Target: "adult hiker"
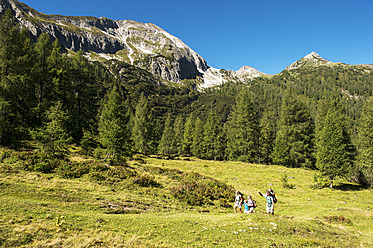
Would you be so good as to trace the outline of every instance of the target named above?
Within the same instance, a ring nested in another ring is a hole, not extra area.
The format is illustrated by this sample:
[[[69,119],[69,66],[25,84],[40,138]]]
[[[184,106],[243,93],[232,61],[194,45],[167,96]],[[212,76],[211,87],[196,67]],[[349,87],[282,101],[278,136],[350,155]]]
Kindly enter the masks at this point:
[[[273,198],[273,200],[276,205],[277,202],[277,198],[276,198],[274,190],[271,188],[268,189],[270,196],[274,197]]]
[[[266,192],[266,195],[263,195],[259,190],[259,194],[264,197],[265,197],[266,201],[267,201],[266,206],[266,212],[268,213],[272,213],[270,214],[274,215],[274,201],[272,196],[271,196],[269,191]]]
[[[241,210],[243,199],[243,195],[238,189],[235,194],[234,210],[236,214],[237,212],[237,208],[239,208],[239,209],[242,214],[242,208]]]

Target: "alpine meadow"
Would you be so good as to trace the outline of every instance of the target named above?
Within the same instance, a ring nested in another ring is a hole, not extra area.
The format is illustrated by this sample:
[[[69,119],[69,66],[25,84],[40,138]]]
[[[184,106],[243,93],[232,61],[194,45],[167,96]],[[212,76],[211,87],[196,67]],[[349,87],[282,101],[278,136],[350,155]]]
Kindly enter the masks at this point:
[[[0,247],[373,247],[373,64],[352,65],[332,62],[313,52],[285,68],[280,74],[268,75],[247,66],[235,71],[209,67],[204,59],[180,40],[153,24],[130,21],[114,21],[107,18],[61,16],[43,14],[16,0],[0,0]],[[236,190],[252,197],[256,205],[253,213],[234,212]],[[274,214],[266,213],[267,200],[257,193],[264,192],[269,188],[273,189],[278,200],[274,207]]]

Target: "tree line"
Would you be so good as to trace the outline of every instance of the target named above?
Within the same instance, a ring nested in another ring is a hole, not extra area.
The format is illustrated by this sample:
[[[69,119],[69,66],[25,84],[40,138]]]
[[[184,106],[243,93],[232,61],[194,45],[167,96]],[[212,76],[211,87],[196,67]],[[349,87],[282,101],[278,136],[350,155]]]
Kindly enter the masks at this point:
[[[169,84],[145,71],[120,61],[92,62],[81,52],[67,52],[59,45],[58,40],[52,41],[49,35],[42,33],[36,41],[32,40],[28,31],[19,27],[8,11],[0,20],[0,145],[16,146],[22,140],[35,140],[42,151],[53,156],[62,157],[68,144],[75,143],[81,146],[83,152],[114,162],[122,162],[134,153],[196,156],[201,159],[242,161],[250,163],[276,164],[292,167],[305,167],[318,170],[331,181],[338,176],[347,177],[361,184],[371,185],[373,181],[373,129],[372,70],[367,68],[342,66],[317,68],[313,67],[283,72],[271,78],[260,78],[242,83],[228,82],[218,87],[199,92],[191,80],[186,80],[178,85]]]

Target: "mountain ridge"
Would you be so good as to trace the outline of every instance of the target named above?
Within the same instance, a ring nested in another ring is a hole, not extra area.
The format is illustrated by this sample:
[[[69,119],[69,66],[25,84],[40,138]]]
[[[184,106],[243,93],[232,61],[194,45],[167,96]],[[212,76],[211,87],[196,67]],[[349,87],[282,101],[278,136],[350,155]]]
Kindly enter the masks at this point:
[[[164,80],[179,83],[185,79],[194,79],[198,82],[198,88],[202,89],[222,84],[227,81],[245,81],[264,76],[271,76],[248,66],[243,66],[237,71],[226,69],[218,69],[208,66],[206,60],[189,47],[178,38],[170,34],[161,28],[151,23],[142,23],[130,20],[114,20],[104,17],[48,15],[42,13],[16,0],[0,0],[0,14],[7,8],[10,8],[20,24],[28,29],[35,40],[42,33],[47,33],[62,44],[66,49],[74,51],[83,50],[91,60],[106,60],[115,59],[131,64],[148,71]],[[323,58],[314,51],[287,67],[284,69],[288,71],[308,66],[327,66],[337,64]],[[363,65],[372,68],[373,65]]]
[[[221,70],[210,67],[202,57],[190,48],[178,38],[168,33],[161,28],[151,23],[142,23],[130,20],[113,20],[103,17],[48,15],[41,13],[25,4],[15,0],[0,0],[0,12],[3,12],[6,8],[10,8],[13,12],[18,22],[29,30],[35,41],[42,32],[47,33],[52,37],[59,40],[62,45],[66,48],[75,51],[81,50],[89,54],[89,57],[97,59],[117,59],[137,66],[159,76],[165,80],[179,83],[184,79],[196,79],[201,78],[202,83],[198,87],[204,88],[219,84],[228,80],[245,79],[260,76],[265,74],[255,70],[256,72],[252,70],[247,74],[243,75],[241,70],[238,74],[230,69],[227,77],[227,73],[221,74]]]

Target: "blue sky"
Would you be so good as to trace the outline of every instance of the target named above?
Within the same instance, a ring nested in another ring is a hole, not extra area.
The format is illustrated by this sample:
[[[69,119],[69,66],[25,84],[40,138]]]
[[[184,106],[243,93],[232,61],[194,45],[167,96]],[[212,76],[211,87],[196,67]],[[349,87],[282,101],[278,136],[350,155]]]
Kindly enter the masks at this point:
[[[132,20],[153,23],[180,39],[205,59],[211,67],[236,70],[247,64],[264,73],[275,74],[280,72],[288,65],[313,51],[317,52],[321,56],[333,62],[343,62],[349,64],[373,64],[373,0],[316,0],[310,1],[294,0],[233,0],[229,1],[193,0],[182,1],[172,0],[66,0],[62,1],[52,0],[20,0],[40,12],[47,14],[59,14],[64,15],[105,17],[116,20]]]

